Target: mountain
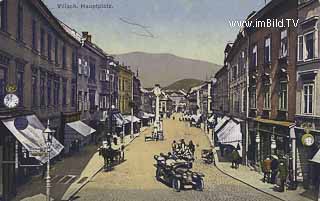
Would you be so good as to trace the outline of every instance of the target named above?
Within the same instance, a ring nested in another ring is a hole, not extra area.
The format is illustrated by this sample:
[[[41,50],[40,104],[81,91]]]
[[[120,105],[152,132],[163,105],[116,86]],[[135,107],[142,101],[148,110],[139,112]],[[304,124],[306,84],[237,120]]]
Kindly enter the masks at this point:
[[[177,81],[173,83],[166,87],[165,88],[165,89],[174,90],[180,90],[182,89],[186,91],[190,91],[188,90],[193,87],[198,86],[204,83],[204,81],[195,79],[183,79],[178,81]]]
[[[171,54],[155,54],[140,52],[131,52],[133,53],[122,54],[115,56],[117,60],[126,65],[130,66],[136,72],[138,67],[139,75],[143,87],[152,87],[156,84],[160,84],[162,86],[167,86],[172,83],[179,80],[184,79],[194,79],[205,80],[207,75],[208,78],[213,74],[218,71],[221,66],[209,62],[179,57]]]

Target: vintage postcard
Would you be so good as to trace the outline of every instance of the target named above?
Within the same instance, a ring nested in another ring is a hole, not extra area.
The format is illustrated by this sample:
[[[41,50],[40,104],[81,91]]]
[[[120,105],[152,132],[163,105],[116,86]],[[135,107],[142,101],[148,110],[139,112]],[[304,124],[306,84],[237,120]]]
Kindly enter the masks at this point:
[[[228,0],[224,1],[204,0],[0,0],[0,201],[220,201],[320,201],[320,84],[320,61],[319,32],[320,0]]]

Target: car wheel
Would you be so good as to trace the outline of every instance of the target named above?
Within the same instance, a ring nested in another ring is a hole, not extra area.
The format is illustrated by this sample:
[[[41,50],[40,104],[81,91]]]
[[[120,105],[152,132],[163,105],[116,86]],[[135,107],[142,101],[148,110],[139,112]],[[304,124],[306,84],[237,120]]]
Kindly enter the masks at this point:
[[[173,179],[172,180],[172,186],[175,190],[176,192],[180,192],[181,188],[181,181],[179,179],[175,178]]]
[[[160,169],[161,168],[157,168],[156,173],[156,178],[159,182],[160,178],[160,174],[161,176]]]
[[[198,180],[200,181],[197,182],[197,188],[195,188],[199,191],[203,191],[204,187],[204,182],[202,178]]]

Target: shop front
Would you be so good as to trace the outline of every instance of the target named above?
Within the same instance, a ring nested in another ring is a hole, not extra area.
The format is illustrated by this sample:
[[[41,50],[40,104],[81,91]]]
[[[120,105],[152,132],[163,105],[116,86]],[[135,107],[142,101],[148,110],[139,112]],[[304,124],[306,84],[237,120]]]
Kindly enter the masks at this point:
[[[17,187],[25,183],[31,175],[39,173],[36,170],[48,161],[47,155],[45,153],[47,149],[46,141],[47,137],[43,132],[45,128],[37,117],[31,113],[25,113],[16,116],[10,115],[6,116],[2,116],[0,130],[1,133],[0,138],[0,200],[8,201],[15,196]],[[55,157],[62,151],[63,147],[56,138],[53,137],[50,158],[51,159]]]
[[[80,113],[70,113],[68,114],[64,114],[62,119],[63,123],[62,123],[64,130],[63,129],[64,137],[64,142],[63,142],[65,147],[64,152],[66,154],[70,154],[74,152],[79,152],[83,147],[91,142],[91,135],[97,131],[83,122],[81,121],[80,120]]]
[[[254,166],[262,168],[260,167],[261,162],[268,157],[270,158],[276,155],[276,158],[283,159],[287,162],[287,165],[289,173],[289,180],[293,188],[296,186],[297,176],[296,161],[297,157],[296,146],[297,146],[296,139],[295,128],[295,124],[291,122],[279,121],[272,120],[266,119],[257,118],[253,119],[250,119],[249,126],[249,141],[248,143],[250,156],[247,157]]]

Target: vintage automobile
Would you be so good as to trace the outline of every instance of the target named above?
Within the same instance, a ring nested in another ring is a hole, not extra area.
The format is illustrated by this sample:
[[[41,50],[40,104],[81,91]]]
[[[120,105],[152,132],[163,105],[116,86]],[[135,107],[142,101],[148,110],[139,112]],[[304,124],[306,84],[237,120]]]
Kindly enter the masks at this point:
[[[158,181],[162,181],[164,182],[173,188],[178,192],[187,186],[192,186],[192,188],[199,191],[203,191],[204,187],[204,183],[203,179],[204,175],[202,173],[196,172],[191,171],[189,167],[190,163],[184,160],[183,160],[167,158],[167,156],[163,155],[157,156],[159,155],[155,155],[154,158],[157,162],[156,167],[156,178]]]

